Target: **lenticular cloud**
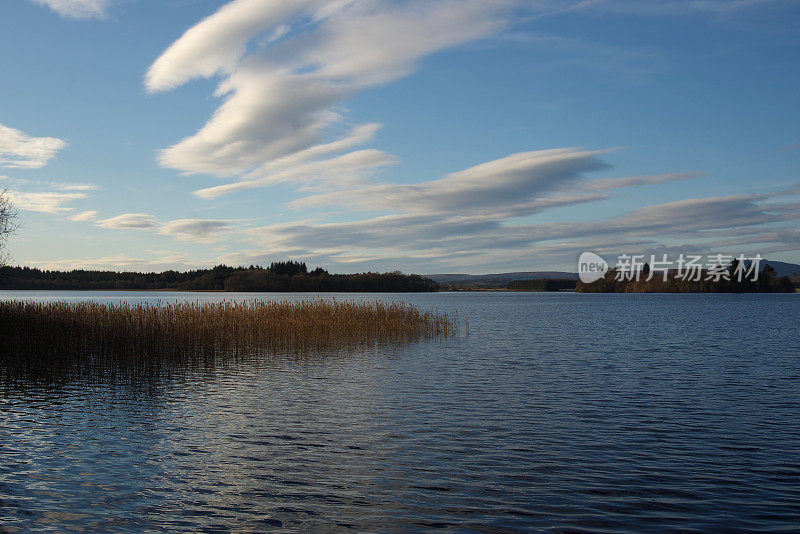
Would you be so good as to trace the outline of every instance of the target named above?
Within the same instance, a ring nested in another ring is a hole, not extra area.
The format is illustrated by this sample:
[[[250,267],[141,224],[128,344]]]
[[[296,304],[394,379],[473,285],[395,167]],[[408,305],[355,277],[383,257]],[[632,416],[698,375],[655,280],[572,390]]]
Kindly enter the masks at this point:
[[[188,174],[201,173],[232,177],[251,173],[283,158],[295,158],[297,165],[313,160],[316,147],[331,146],[353,134],[339,131],[346,120],[339,104],[364,89],[395,80],[412,72],[419,60],[435,52],[490,35],[505,26],[515,1],[453,0],[427,1],[287,0],[283,1],[235,0],[187,31],[154,62],[145,76],[145,86],[150,93],[173,89],[195,78],[222,77],[216,93],[223,101],[208,122],[196,133],[161,151],[159,164]],[[248,175],[248,180],[266,177]]]

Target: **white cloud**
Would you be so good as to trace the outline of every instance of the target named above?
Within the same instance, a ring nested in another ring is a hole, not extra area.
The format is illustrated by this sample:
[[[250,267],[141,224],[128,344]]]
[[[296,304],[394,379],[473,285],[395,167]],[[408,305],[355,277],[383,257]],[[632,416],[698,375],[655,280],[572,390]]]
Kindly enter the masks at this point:
[[[34,3],[48,7],[60,15],[66,17],[85,19],[86,18],[104,18],[110,5],[110,0],[32,0]]]
[[[199,190],[193,193],[201,198],[210,199],[235,191],[278,184],[284,182],[298,182],[304,184],[304,188],[310,188],[315,181],[319,187],[324,187],[326,183],[339,187],[355,185],[372,172],[379,168],[394,164],[398,161],[394,156],[378,150],[371,149],[351,152],[332,158],[299,164],[280,171],[269,174],[261,178],[243,180],[238,182]]]
[[[760,195],[743,195],[690,199],[644,207],[603,220],[516,224],[501,210],[496,213],[466,211],[462,214],[444,212],[406,213],[340,223],[299,222],[273,225],[251,230],[255,242],[263,244],[264,250],[254,252],[251,257],[268,253],[318,260],[325,258],[331,264],[347,265],[353,257],[369,258],[370,264],[396,262],[395,267],[427,265],[427,269],[463,266],[483,268],[496,264],[535,262],[539,266],[544,260],[570,262],[583,250],[594,250],[605,254],[632,253],[654,253],[667,247],[668,240],[685,239],[682,251],[729,252],[735,249],[752,254],[764,251],[792,250],[797,240],[796,222],[800,219],[800,203],[774,202],[779,197],[790,196],[787,191]],[[630,177],[616,181],[626,187],[629,182],[661,183],[669,174],[656,177]],[[615,182],[610,179],[604,187]]]
[[[699,172],[686,172],[682,173],[668,173],[653,175],[643,175],[629,176],[618,178],[611,178],[589,181],[582,184],[582,189],[601,190],[606,190],[637,186],[661,184],[674,181],[692,179],[703,175]]]
[[[194,192],[207,200],[231,192],[289,182],[308,195],[292,203],[293,207],[329,206],[391,213],[382,217],[339,223],[299,222],[269,226],[250,232],[259,245],[274,253],[327,259],[342,263],[391,258],[417,258],[488,262],[489,255],[526,257],[538,250],[566,255],[591,242],[608,250],[623,246],[664,246],[665,236],[695,240],[783,223],[797,218],[790,206],[769,204],[770,196],[738,196],[691,200],[648,207],[599,221],[520,224],[514,218],[540,213],[545,210],[608,198],[613,190],[657,184],[696,177],[698,173],[675,173],[590,179],[586,175],[609,168],[593,150],[561,149],[514,154],[436,179],[406,184],[382,184],[368,180],[380,168],[398,161],[394,156],[378,150],[357,149],[375,137],[379,124],[348,125],[342,103],[359,92],[406,77],[427,55],[496,34],[513,23],[516,8],[548,15],[578,9],[645,10],[648,14],[682,12],[719,12],[748,7],[767,0],[630,2],[626,0],[543,1],[509,0],[233,0],[186,32],[153,63],[143,80],[149,92],[171,90],[194,79],[220,77],[215,95],[222,102],[201,129],[159,153],[159,164],[188,174],[199,173],[231,178],[226,183]],[[228,231],[228,221],[182,220],[159,224],[154,218],[149,229],[181,239],[199,240]],[[651,65],[653,52],[605,48],[586,55],[592,64],[625,54],[623,65]],[[589,43],[552,36],[531,36],[535,43],[567,51],[583,51]]]
[[[151,215],[143,213],[129,213],[98,221],[97,225],[104,228],[119,229],[150,229],[158,227],[158,223],[155,217]]]
[[[208,242],[216,240],[221,233],[231,230],[233,226],[231,221],[199,219],[183,219],[181,220],[176,220],[163,224],[158,231],[159,234],[171,236],[179,240],[201,242]]]
[[[63,140],[50,137],[31,137],[16,129],[0,124],[0,167],[28,169],[35,169],[44,167],[61,150],[68,144]]]
[[[66,205],[72,202],[88,198],[88,192],[96,190],[100,188],[92,184],[30,180],[25,179],[11,178],[0,174],[0,191],[8,184],[8,197],[18,209],[53,214],[61,214],[72,211],[73,207]]]
[[[588,174],[612,168],[599,157],[606,152],[565,148],[513,154],[429,181],[412,184],[367,184],[358,181],[353,186],[311,195],[291,203],[293,207],[326,206],[347,210],[382,211],[392,214],[363,220],[335,223],[311,221],[278,224],[250,230],[253,240],[266,249],[226,257],[231,261],[251,263],[253,258],[267,254],[297,257],[344,268],[365,262],[374,265],[389,265],[394,258],[401,265],[457,265],[468,260],[489,265],[497,257],[512,253],[523,257],[535,249],[563,255],[577,247],[581,240],[590,240],[591,244],[655,246],[659,235],[680,235],[703,237],[697,233],[728,229],[734,226],[755,226],[788,220],[781,208],[761,206],[770,196],[707,199],[666,204],[593,223],[577,222],[526,224],[514,224],[513,219],[555,208],[607,199],[612,191],[622,188],[649,186],[698,177],[700,173],[672,173],[589,179]],[[260,181],[252,180],[202,191],[216,195],[219,189],[252,187]],[[267,180],[319,163],[312,162],[267,174]],[[730,210],[736,214],[722,217],[720,211]]]
[[[233,221],[206,219],[183,219],[160,223],[155,216],[144,213],[132,213],[122,214],[108,219],[96,220],[96,212],[85,212],[72,218],[75,221],[85,221],[90,222],[95,221],[96,225],[103,228],[131,230],[151,230],[158,234],[172,237],[179,240],[206,243],[215,241],[223,234],[233,228]]]
[[[245,53],[245,45],[258,34],[270,28],[274,30],[285,27],[281,22],[307,8],[325,3],[305,0],[267,2],[263,0],[237,0],[229,3],[187,31],[158,58],[148,70],[145,83],[148,91],[161,91],[174,88],[194,78],[203,77],[208,78],[216,74],[231,72]]]
[[[70,220],[77,222],[92,222],[96,220],[98,212],[94,210],[89,210],[91,211],[86,211],[82,212],[70,217]]]
[[[169,251],[146,251],[150,257],[136,257],[125,254],[117,254],[99,257],[50,259],[42,258],[30,263],[35,266],[41,268],[62,270],[81,269],[90,269],[124,271],[150,272],[154,271],[195,269],[199,267],[208,267],[214,265],[215,261],[207,260],[201,261],[191,260],[182,254]]]
[[[332,142],[318,145],[282,158],[270,161],[246,175],[245,178],[250,180],[262,178],[278,172],[283,172],[302,164],[323,157],[349,150],[372,140],[383,125],[376,123],[355,126],[346,136]]]
[[[63,183],[47,182],[52,186],[58,189],[66,191],[97,191],[101,189],[101,187],[97,185],[93,184],[79,184]]]
[[[321,145],[330,148],[332,143],[322,141],[331,128],[343,120],[337,105],[360,90],[402,77],[413,71],[419,59],[438,51],[492,34],[507,24],[511,6],[520,2],[509,0],[443,0],[432,2],[419,0],[358,2],[351,0],[312,0],[268,3],[254,0],[234,0],[188,31],[158,58],[147,73],[145,83],[150,92],[171,89],[195,77],[225,76],[215,94],[225,100],[205,126],[193,135],[160,152],[160,165],[189,173],[206,173],[224,176],[241,175],[279,159],[314,150]],[[245,46],[258,35],[271,32],[280,27],[283,38],[258,44],[249,56]]]
[[[31,192],[9,191],[7,193],[13,204],[17,208],[23,210],[54,214],[57,214],[71,211],[72,208],[63,205],[73,201],[87,198],[87,194],[81,193],[41,192]]]
[[[693,177],[696,173],[679,173],[594,180],[585,180],[585,173],[611,168],[596,157],[605,151],[587,151],[575,149],[555,149],[514,154],[430,181],[416,184],[389,184],[347,189],[308,196],[292,202],[293,207],[330,206],[368,210],[383,210],[436,215],[491,215],[497,217],[507,217],[529,215],[550,208],[607,198],[602,192],[625,187],[648,185]]]
[[[60,191],[96,191],[102,188],[95,184],[48,181],[13,178],[4,175],[0,175],[0,182],[11,184],[15,187],[34,188],[41,188],[54,189]]]

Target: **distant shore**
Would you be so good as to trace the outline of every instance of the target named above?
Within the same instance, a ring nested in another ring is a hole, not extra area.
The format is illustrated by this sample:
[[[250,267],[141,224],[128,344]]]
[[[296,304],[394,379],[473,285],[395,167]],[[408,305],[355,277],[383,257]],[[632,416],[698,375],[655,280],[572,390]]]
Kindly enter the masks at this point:
[[[797,293],[797,286],[788,276],[778,276],[776,270],[766,262],[761,270],[750,271],[734,260],[729,266],[721,266],[715,271],[701,269],[689,275],[676,270],[663,271],[657,274],[650,272],[649,266],[645,264],[642,270],[631,274],[621,272],[615,268],[610,270],[600,279],[590,283],[578,281],[576,291],[584,293]]]
[[[730,278],[709,282],[707,271],[696,281],[678,279],[675,273],[670,273],[666,281],[661,276],[649,277],[645,272],[642,280],[627,280],[612,269],[602,279],[590,284],[580,282],[576,274],[564,272],[525,272],[484,275],[430,275],[404,274],[398,271],[381,273],[333,274],[319,267],[309,271],[304,262],[274,262],[268,267],[232,267],[220,265],[210,269],[153,273],[78,270],[68,271],[51,271],[27,267],[0,266],[0,290],[19,291],[78,291],[131,292],[152,291],[163,292],[310,293],[391,293],[462,292],[643,292],[649,293],[794,292],[800,284],[800,274],[791,278],[780,276],[771,268],[761,273],[760,281],[751,283],[730,282]],[[784,273],[790,264],[780,264]]]
[[[161,291],[276,292],[304,292],[308,293],[331,292],[431,292],[439,290],[439,284],[429,278],[414,274],[404,274],[398,271],[382,273],[371,272],[352,274],[333,274],[319,267],[309,271],[305,263],[289,261],[285,262],[273,262],[267,269],[259,266],[235,267],[220,265],[213,268],[181,272],[171,271],[152,273],[77,270],[69,271],[52,271],[26,267],[0,267],[0,289],[17,290],[40,290]]]

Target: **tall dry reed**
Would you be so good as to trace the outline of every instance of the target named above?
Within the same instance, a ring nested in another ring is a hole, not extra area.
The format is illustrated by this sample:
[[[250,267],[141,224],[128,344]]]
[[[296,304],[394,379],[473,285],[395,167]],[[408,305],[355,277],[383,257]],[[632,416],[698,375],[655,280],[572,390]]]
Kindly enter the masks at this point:
[[[211,364],[223,358],[250,357],[278,353],[302,353],[408,342],[427,337],[453,335],[457,325],[447,315],[421,311],[412,305],[377,302],[320,300],[268,302],[253,300],[246,302],[193,303],[189,302],[160,305],[114,304],[91,302],[70,303],[0,302],[0,363],[6,376],[20,369],[64,368],[81,369],[102,366],[149,369],[180,363]]]

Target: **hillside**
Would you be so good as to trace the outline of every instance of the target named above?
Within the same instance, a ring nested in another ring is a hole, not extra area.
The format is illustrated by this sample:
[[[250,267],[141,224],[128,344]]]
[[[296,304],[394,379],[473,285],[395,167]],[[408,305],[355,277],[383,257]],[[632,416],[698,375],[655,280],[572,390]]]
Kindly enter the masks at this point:
[[[510,281],[544,279],[564,279],[577,280],[579,276],[575,273],[551,271],[538,271],[536,272],[518,272],[487,274],[483,275],[455,274],[436,274],[426,275],[426,277],[446,286],[473,287],[487,289],[506,288]]]
[[[800,276],[800,265],[776,261],[766,260],[766,262],[774,268],[778,276],[787,276],[791,277]]]
[[[551,280],[555,279],[568,280],[578,280],[578,274],[571,272],[549,271],[533,271],[529,272],[515,272],[475,275],[454,273],[450,274],[431,274],[425,276],[444,286],[484,289],[495,289],[506,288],[510,282],[528,280]],[[772,260],[762,260],[762,267],[766,262],[774,268],[778,277],[789,277],[796,281],[800,281],[800,265]]]

